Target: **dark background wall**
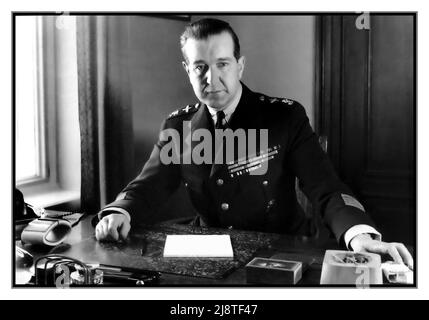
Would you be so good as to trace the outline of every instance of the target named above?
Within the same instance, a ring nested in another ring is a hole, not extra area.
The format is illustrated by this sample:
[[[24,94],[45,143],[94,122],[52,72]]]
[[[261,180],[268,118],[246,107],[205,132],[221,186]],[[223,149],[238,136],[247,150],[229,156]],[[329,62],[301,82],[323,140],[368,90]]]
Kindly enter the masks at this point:
[[[414,245],[416,233],[416,141],[415,118],[416,114],[415,95],[415,43],[414,39],[415,25],[415,17],[411,14],[389,15],[371,14],[369,28],[361,29],[356,27],[356,16],[352,15],[323,17],[323,84],[321,89],[323,96],[321,107],[322,133],[328,136],[329,144],[328,153],[342,180],[351,188],[373,218],[385,241],[398,241]]]
[[[179,47],[179,37],[187,22],[180,20],[142,16],[137,16],[123,19],[130,19],[129,37],[130,41],[129,60],[129,67],[131,83],[132,106],[135,150],[135,171],[137,175],[148,157],[156,140],[161,122],[173,111],[188,104],[197,102],[191,87],[188,83],[186,75],[181,63],[182,59]]]

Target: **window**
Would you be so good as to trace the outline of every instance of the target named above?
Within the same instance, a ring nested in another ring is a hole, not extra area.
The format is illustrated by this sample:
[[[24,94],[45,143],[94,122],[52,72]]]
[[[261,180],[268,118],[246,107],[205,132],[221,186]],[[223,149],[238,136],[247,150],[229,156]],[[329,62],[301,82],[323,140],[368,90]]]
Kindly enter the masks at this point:
[[[74,16],[37,16],[15,15],[15,159],[15,180],[17,188],[23,192],[26,202],[36,206],[45,207],[66,202],[79,200],[80,194],[80,142],[78,106],[76,34],[76,22]]]
[[[17,17],[16,24],[16,100],[16,115],[15,119],[16,123],[16,182],[18,186],[30,182],[40,181],[47,178],[47,161],[45,149],[44,111],[42,83],[43,75],[41,48],[41,37],[40,18],[33,16],[24,16],[22,17]]]

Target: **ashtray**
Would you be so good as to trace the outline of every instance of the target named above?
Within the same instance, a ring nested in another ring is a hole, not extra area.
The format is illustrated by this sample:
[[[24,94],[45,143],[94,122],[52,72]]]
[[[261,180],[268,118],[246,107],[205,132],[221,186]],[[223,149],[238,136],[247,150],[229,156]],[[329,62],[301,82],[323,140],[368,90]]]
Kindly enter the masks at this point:
[[[336,250],[326,250],[322,268],[320,284],[339,285],[352,285],[361,286],[377,284],[382,284],[381,263],[381,259],[378,254],[368,253],[360,253],[348,251]]]

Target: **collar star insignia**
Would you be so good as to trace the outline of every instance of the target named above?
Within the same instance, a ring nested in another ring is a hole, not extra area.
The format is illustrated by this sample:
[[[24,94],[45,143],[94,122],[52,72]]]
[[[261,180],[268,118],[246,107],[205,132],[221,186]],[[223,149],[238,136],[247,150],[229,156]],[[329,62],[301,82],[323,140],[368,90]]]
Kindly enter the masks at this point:
[[[194,105],[188,105],[185,107],[181,109],[175,111],[171,113],[168,117],[168,119],[178,116],[190,113],[199,109],[200,103],[198,103]]]
[[[293,101],[286,98],[282,99],[282,102],[286,104],[291,105],[293,104]]]

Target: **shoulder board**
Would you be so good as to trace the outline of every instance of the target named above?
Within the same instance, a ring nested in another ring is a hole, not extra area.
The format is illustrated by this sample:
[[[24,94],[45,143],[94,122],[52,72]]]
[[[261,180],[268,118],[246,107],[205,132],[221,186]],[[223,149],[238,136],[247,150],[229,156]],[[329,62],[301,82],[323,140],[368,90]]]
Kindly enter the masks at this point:
[[[280,102],[287,105],[292,105],[294,102],[294,100],[286,98],[271,97],[264,95],[261,94],[259,97],[259,100],[264,102],[273,103]]]
[[[200,103],[198,103],[194,105],[188,105],[185,107],[177,110],[171,113],[168,117],[168,119],[174,118],[183,115],[190,114],[198,110]]]

